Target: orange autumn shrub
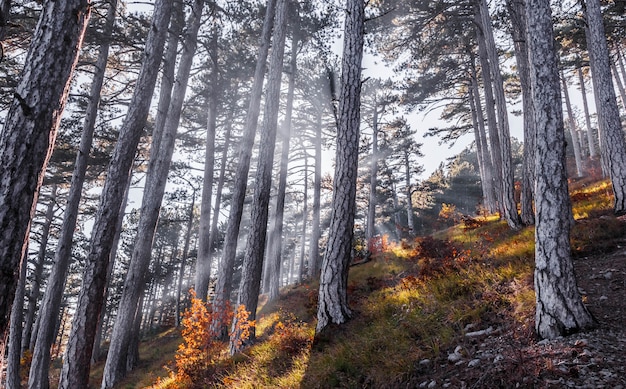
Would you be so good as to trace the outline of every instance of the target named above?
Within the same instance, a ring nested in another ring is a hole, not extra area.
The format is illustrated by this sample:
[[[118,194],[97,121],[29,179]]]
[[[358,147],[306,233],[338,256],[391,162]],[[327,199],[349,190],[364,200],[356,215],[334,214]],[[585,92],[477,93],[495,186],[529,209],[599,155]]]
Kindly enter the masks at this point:
[[[176,382],[176,387],[192,387],[202,381],[201,377],[206,376],[207,372],[217,369],[216,363],[224,349],[224,343],[218,340],[211,325],[215,316],[219,314],[211,310],[211,305],[196,298],[195,292],[191,289],[191,306],[185,312],[181,323],[182,327],[181,334],[184,342],[179,346],[175,356],[176,371],[170,373],[170,377]],[[232,320],[232,311],[228,305],[226,310],[219,319],[228,326]]]
[[[247,311],[244,305],[239,305],[235,314],[234,323],[234,327],[230,335],[231,339],[236,338],[232,343],[235,351],[240,351],[250,338],[256,324],[256,320],[249,320],[250,312]]]

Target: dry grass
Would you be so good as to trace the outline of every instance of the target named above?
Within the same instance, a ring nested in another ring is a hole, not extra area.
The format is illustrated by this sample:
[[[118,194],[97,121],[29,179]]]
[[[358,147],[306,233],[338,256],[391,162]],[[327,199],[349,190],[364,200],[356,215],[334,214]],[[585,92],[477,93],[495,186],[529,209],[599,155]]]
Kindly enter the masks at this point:
[[[160,377],[166,377],[170,369],[174,367],[173,356],[182,340],[180,333],[177,329],[171,328],[160,333],[146,342],[141,342],[139,352],[140,358],[139,366],[128,374],[116,387],[127,389],[134,388],[145,388],[151,385]],[[101,379],[104,362],[100,362],[92,372],[90,381],[93,387],[99,387]]]
[[[258,342],[243,353],[221,363],[226,367],[219,376],[208,378],[215,387],[248,388],[390,387],[404,385],[419,372],[419,361],[436,358],[462,340],[467,327],[484,328],[490,326],[508,328],[524,328],[524,335],[531,332],[535,304],[532,286],[534,247],[534,229],[530,227],[518,232],[511,231],[504,222],[486,218],[472,230],[456,226],[439,233],[427,245],[423,240],[390,245],[385,253],[377,254],[371,262],[350,268],[349,297],[354,316],[347,324],[331,328],[322,335],[314,338],[317,284],[313,283],[286,288],[278,301],[268,303],[262,299],[262,306],[257,317]],[[577,222],[571,233],[574,256],[610,249],[612,241],[623,234],[623,223],[610,215],[610,190],[604,181],[598,184],[580,183],[572,195]]]

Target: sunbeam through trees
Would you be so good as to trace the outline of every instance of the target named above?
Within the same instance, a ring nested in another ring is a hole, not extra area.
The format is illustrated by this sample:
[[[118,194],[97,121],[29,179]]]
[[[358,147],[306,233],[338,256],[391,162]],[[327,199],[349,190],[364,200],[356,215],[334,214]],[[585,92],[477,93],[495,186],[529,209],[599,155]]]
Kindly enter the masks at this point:
[[[113,388],[136,385],[159,388],[230,387],[454,387],[481,386],[486,382],[467,370],[481,362],[475,343],[453,344],[476,332],[485,346],[495,332],[520,342],[551,342],[584,331],[602,331],[613,316],[604,305],[622,285],[619,264],[598,275],[576,273],[599,252],[610,256],[621,247],[626,199],[626,110],[625,23],[623,2],[522,0],[330,0],[159,0],[144,2],[117,0],[0,1],[0,386],[10,388]],[[544,387],[553,365],[527,357],[517,364],[527,375],[525,382],[515,369],[508,378],[486,370],[496,386]],[[599,301],[590,297],[586,276],[613,282]],[[150,362],[166,366],[169,372],[139,374]],[[563,373],[561,384],[583,378],[571,369]],[[455,367],[465,379],[450,376]]]

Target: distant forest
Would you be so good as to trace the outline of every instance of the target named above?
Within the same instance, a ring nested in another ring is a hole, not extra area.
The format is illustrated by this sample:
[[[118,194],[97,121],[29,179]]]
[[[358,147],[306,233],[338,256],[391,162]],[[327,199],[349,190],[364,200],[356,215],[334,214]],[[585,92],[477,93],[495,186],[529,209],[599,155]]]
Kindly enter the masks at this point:
[[[281,287],[318,278],[317,334],[351,320],[347,282],[351,262],[369,257],[368,247],[381,239],[407,242],[477,215],[498,215],[513,231],[535,224],[535,288],[537,295],[537,335],[548,339],[595,325],[582,302],[572,272],[569,229],[573,219],[567,181],[592,176],[611,180],[616,215],[626,214],[626,144],[620,115],[626,112],[624,49],[624,2],[524,0],[400,1],[320,0],[158,0],[146,2],[115,0],[0,0],[0,128],[0,357],[6,367],[6,388],[19,388],[20,359],[29,358],[28,388],[48,388],[51,361],[63,357],[59,388],[87,388],[92,361],[106,359],[102,388],[111,388],[137,366],[139,338],[163,325],[179,326],[193,288],[198,299],[210,303],[214,319],[209,325],[217,338],[229,341],[232,354],[255,342],[254,320],[261,294],[275,300]],[[449,145],[468,133],[475,141],[424,178],[422,135],[432,136]],[[441,127],[418,130],[413,119],[428,111],[441,112]],[[363,76],[364,53],[389,71],[386,77]],[[509,122],[523,122],[523,139],[511,139]]]

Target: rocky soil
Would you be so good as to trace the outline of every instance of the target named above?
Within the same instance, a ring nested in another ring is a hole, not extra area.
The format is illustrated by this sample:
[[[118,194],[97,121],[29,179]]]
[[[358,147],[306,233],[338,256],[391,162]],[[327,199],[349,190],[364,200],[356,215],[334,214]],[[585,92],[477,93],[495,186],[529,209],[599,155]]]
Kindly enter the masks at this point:
[[[466,328],[465,338],[453,349],[442,353],[438,360],[422,360],[407,385],[413,388],[591,388],[626,389],[626,240],[618,243],[616,251],[609,254],[579,258],[574,261],[580,291],[588,308],[598,321],[598,326],[594,330],[552,340],[538,340],[534,334],[532,317],[525,323],[513,325],[512,321],[494,322],[492,326],[485,328]]]

